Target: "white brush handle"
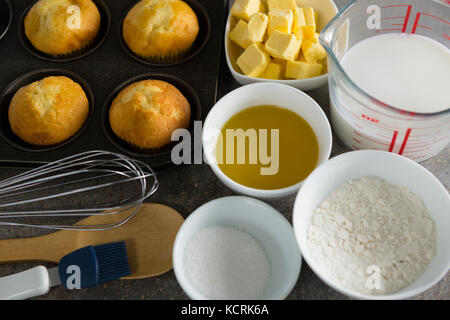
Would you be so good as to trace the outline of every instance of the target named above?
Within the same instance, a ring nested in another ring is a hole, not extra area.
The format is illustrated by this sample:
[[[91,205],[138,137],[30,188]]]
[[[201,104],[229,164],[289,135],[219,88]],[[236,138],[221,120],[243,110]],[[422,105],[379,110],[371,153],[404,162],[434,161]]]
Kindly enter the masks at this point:
[[[23,272],[0,278],[0,300],[22,300],[42,295],[48,293],[50,288],[50,280],[47,268],[39,266]]]

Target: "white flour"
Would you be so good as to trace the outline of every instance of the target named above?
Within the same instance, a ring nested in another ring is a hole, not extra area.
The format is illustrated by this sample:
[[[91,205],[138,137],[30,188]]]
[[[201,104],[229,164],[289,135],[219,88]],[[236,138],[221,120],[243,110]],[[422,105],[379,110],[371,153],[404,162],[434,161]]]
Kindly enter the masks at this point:
[[[364,178],[350,181],[333,191],[314,213],[307,237],[309,251],[320,270],[337,284],[351,290],[366,294],[379,295],[390,294],[398,291],[420,277],[434,256],[436,244],[435,226],[425,207],[421,198],[406,188],[395,186],[379,178],[373,177]]]

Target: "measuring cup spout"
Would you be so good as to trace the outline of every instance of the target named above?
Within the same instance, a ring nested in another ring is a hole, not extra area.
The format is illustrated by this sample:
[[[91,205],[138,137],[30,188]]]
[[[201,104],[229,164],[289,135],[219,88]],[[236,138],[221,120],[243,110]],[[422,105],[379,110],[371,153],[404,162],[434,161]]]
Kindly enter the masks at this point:
[[[333,33],[330,28],[327,29],[324,29],[321,33],[319,38],[320,42],[329,54],[333,54],[331,48],[331,42],[333,38]]]
[[[323,29],[320,34],[319,40],[320,42],[327,52],[332,61],[339,64],[339,55],[341,51],[342,55],[346,50],[348,45],[349,19],[346,15],[351,8],[357,0],[352,0],[347,3],[330,21]]]

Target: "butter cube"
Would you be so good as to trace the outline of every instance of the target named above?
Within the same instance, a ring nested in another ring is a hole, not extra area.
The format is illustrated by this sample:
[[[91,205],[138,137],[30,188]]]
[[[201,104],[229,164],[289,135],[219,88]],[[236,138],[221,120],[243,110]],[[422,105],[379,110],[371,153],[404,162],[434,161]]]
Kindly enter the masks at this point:
[[[264,8],[264,7],[260,0],[236,0],[233,5],[231,9],[231,14],[237,18],[240,19],[245,20],[243,21],[248,22],[253,14],[260,12],[263,12]]]
[[[325,59],[327,56],[326,52],[322,45],[317,41],[305,40],[307,41],[303,41],[302,47],[302,51],[305,58],[308,63],[317,62],[315,61]]]
[[[286,70],[286,65],[287,61],[286,60],[278,59],[273,59],[272,62],[277,64],[280,65],[281,69],[281,75],[284,77]]]
[[[267,28],[269,19],[267,15],[263,13],[257,13],[253,15],[252,15],[249,22],[249,32],[254,42],[262,42],[266,33]]]
[[[241,47],[245,49],[253,43],[253,42],[250,37],[248,24],[242,20],[239,20],[239,21],[229,34],[230,39],[235,43]]]
[[[304,15],[304,11],[300,8],[299,9],[298,7],[293,10],[294,21],[293,22],[292,33],[298,36],[298,37],[302,37],[303,36],[302,29],[303,26],[306,26],[306,20]]]
[[[288,61],[286,68],[286,77],[294,79],[303,79],[315,77],[320,76],[323,68],[322,64],[314,62],[315,63],[310,63],[299,61]]]
[[[303,39],[306,40],[314,40],[315,38],[315,26],[311,25],[307,25],[301,27]]]
[[[303,54],[302,50],[301,49],[299,53],[296,61],[307,62],[306,59]]]
[[[268,16],[262,13],[258,13],[253,15],[252,16],[248,24],[242,20],[240,20],[229,34],[230,39],[234,42],[240,46],[245,49],[253,43],[258,42],[262,42],[267,28],[268,22]]]
[[[286,33],[291,33],[294,18],[293,14],[291,10],[280,10],[276,9],[269,12],[269,22],[267,32],[270,37],[274,31],[277,30]]]
[[[267,0],[267,1],[269,12],[273,10],[279,9],[282,10],[294,10],[297,6],[297,5],[295,0]]]
[[[274,62],[270,62],[266,70],[262,75],[261,78],[268,79],[272,79],[277,80],[281,78],[283,69],[282,65],[278,63]]]
[[[302,10],[303,10],[306,22],[306,25],[312,25],[316,26],[316,17],[314,9],[310,7],[302,8]]]
[[[295,60],[300,50],[302,40],[296,37],[295,35],[281,32],[276,29],[266,42],[265,47],[266,50],[272,57],[287,60]]]
[[[252,77],[258,77],[265,72],[270,62],[270,57],[264,50],[261,44],[254,43],[248,47],[241,56],[237,59],[237,63],[240,68],[245,75]]]
[[[302,33],[303,35],[303,39],[308,40],[313,40],[315,36],[316,32],[316,14],[313,8],[308,7],[306,8],[302,8],[303,13],[305,18],[305,25],[301,26]]]

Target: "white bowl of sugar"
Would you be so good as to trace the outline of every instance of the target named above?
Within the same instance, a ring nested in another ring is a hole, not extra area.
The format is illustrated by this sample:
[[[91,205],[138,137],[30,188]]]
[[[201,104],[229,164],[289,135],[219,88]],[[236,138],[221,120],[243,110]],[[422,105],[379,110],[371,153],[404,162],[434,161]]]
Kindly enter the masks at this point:
[[[298,195],[295,203],[293,216],[294,230],[304,259],[319,278],[335,290],[347,296],[358,299],[388,300],[407,299],[423,293],[439,282],[448,273],[450,266],[450,251],[448,247],[450,240],[450,197],[448,191],[427,169],[407,158],[383,151],[366,150],[347,153],[332,159],[320,167],[308,177]]]
[[[276,210],[263,202],[251,198],[234,196],[214,200],[202,206],[193,212],[186,220],[178,232],[173,249],[173,264],[176,277],[180,285],[189,298],[196,300],[277,300],[285,299],[295,286],[301,269],[301,257],[292,227],[288,221]]]

